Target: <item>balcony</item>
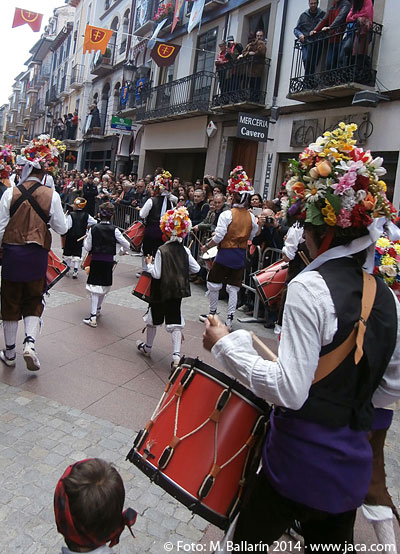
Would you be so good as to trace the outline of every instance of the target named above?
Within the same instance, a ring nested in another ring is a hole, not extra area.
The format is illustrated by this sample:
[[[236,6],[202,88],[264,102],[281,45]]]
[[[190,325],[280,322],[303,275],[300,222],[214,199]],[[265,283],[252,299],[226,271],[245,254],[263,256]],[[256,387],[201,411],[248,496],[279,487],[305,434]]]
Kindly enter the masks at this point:
[[[70,88],[73,89],[78,90],[82,88],[83,84],[84,66],[80,64],[76,64],[72,69],[72,73],[70,83]]]
[[[42,85],[49,80],[51,72],[51,68],[49,64],[47,64],[41,66],[40,71],[37,78],[39,86],[40,85]]]
[[[374,23],[369,31],[358,25],[349,30],[343,31],[337,31],[331,34],[325,33],[318,33],[303,43],[297,40],[295,41],[292,60],[292,65],[288,98],[304,102],[313,102],[326,100],[327,98],[351,96],[358,91],[370,88],[374,89],[376,80],[376,66],[378,54],[380,37],[382,33],[382,25]]]
[[[153,20],[156,9],[156,5],[158,8],[158,4],[157,0],[147,0],[146,6],[140,5],[139,6],[136,11],[134,34],[141,37],[146,36],[147,33],[152,30],[155,24],[154,20]]]
[[[214,78],[214,74],[206,71],[202,71],[195,74],[155,87],[151,87],[151,83],[143,88],[139,98],[136,98],[136,122],[142,122],[149,121],[153,122],[165,120],[178,119],[184,117],[192,117],[208,113],[210,110],[211,92],[213,88]]]
[[[36,75],[33,79],[27,82],[27,87],[26,94],[35,93],[39,91],[40,85],[39,85],[37,76]]]
[[[220,67],[216,73],[216,77],[212,102],[212,109],[222,111],[235,111],[265,107],[266,92],[270,60],[266,59],[261,60],[254,57],[247,57]]]
[[[83,134],[85,139],[92,138],[103,138],[105,133],[106,125],[106,114],[97,112],[97,114],[89,114],[86,119],[84,130]]]
[[[68,75],[64,75],[64,76],[61,80],[59,90],[59,96],[63,99],[67,97],[70,93],[69,89],[71,88],[69,86],[70,78]]]
[[[109,45],[106,50],[103,56],[100,51],[96,54],[92,63],[91,69],[91,73],[98,76],[105,76],[111,73],[113,70],[115,51],[115,44]]]
[[[48,105],[50,105],[54,104],[59,101],[60,97],[59,96],[58,87],[55,85],[53,85],[51,89],[46,94],[46,98],[48,102]]]
[[[43,100],[38,100],[33,104],[32,109],[32,114],[35,119],[37,119],[41,117],[45,112],[45,108]]]

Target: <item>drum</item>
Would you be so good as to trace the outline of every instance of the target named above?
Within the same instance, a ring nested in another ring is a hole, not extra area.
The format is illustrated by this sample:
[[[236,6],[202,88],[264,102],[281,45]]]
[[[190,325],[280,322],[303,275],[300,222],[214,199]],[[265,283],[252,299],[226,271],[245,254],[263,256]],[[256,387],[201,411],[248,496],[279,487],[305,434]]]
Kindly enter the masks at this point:
[[[205,265],[208,271],[210,271],[213,265],[214,261],[215,258],[218,252],[218,247],[216,246],[211,248],[200,257],[205,261]]]
[[[269,407],[241,384],[197,359],[183,358],[178,368],[172,373],[163,395],[151,419],[144,429],[140,431],[128,456],[129,460],[166,491],[195,513],[223,529],[227,528],[237,512],[247,477],[257,471]]]
[[[146,302],[150,302],[150,294],[152,278],[149,272],[143,271],[139,278],[135,288],[131,293]]]
[[[144,235],[145,227],[143,223],[139,221],[137,221],[122,234],[130,243],[132,249],[138,252],[140,252],[143,240]]]
[[[48,264],[46,274],[47,291],[56,284],[68,271],[67,265],[63,262],[50,250],[48,253]]]
[[[282,292],[286,283],[289,264],[283,260],[279,260],[268,267],[258,271],[252,275],[257,291],[262,301],[266,304],[272,305],[278,303],[280,300]]]
[[[81,263],[81,268],[85,270],[85,271],[88,276],[90,269],[90,265],[92,256],[91,253],[88,252],[84,250],[84,252],[86,252],[87,253],[83,255]]]

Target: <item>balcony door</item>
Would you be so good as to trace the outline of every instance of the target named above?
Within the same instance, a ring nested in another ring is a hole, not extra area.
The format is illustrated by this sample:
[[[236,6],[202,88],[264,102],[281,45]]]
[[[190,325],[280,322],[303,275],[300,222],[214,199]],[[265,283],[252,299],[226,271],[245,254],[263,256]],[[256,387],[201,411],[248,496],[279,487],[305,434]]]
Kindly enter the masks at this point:
[[[172,97],[172,85],[169,84],[173,81],[174,71],[174,63],[173,65],[161,68],[159,75],[158,85],[157,89],[156,108],[168,108],[173,100]]]
[[[258,147],[259,142],[242,139],[234,138],[231,167],[235,167],[239,165],[243,167],[246,172],[252,183],[254,183],[255,170],[256,166]]]
[[[197,50],[194,71],[194,75],[195,79],[193,85],[193,101],[208,102],[210,99],[210,79],[203,72],[213,73],[216,54],[218,26],[199,36],[197,42]]]

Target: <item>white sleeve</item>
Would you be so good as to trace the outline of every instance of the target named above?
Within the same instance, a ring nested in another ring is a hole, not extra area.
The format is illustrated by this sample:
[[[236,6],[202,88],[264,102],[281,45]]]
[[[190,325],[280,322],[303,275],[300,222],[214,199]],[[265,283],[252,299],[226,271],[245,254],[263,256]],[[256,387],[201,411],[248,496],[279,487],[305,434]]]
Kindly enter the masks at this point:
[[[226,234],[229,226],[232,221],[232,210],[226,210],[220,214],[214,236],[213,235],[212,239],[214,243],[218,244],[222,241]]]
[[[68,230],[71,229],[72,225],[73,225],[73,221],[71,216],[69,213],[67,217],[66,216]]]
[[[396,298],[397,324],[397,340],[395,349],[382,379],[372,398],[373,405],[377,408],[384,408],[397,401],[400,399],[400,303]]]
[[[200,267],[200,266],[192,255],[189,249],[186,246],[184,247],[188,255],[189,266],[189,270],[190,274],[195,274],[199,272],[201,268]]]
[[[5,191],[0,201],[0,243],[1,243],[4,235],[5,229],[10,219],[10,208],[12,197],[13,191],[12,187]]]
[[[50,214],[49,226],[55,231],[59,234],[63,235],[68,231],[67,220],[63,210],[60,197],[58,193],[54,189],[53,191],[49,216]]]
[[[254,215],[250,212],[251,217],[252,221],[252,228],[249,240],[253,240],[253,239],[256,235],[257,234],[259,229],[258,224]]]
[[[97,222],[97,220],[93,218],[93,217],[89,215],[88,220],[87,226],[89,227],[95,225]]]
[[[118,243],[122,246],[124,250],[129,252],[130,248],[130,244],[128,240],[124,238],[120,230],[116,227],[115,230],[115,237]]]
[[[337,320],[332,299],[325,283],[321,276],[314,271],[297,278],[290,283],[284,314],[281,339],[276,362],[267,361],[260,357],[253,348],[250,334],[245,330],[236,331],[221,339],[214,345],[212,352],[228,371],[243,382],[258,396],[270,403],[296,410],[300,409],[308,397],[309,392],[319,360],[321,346],[331,343],[337,328]]]
[[[283,254],[287,256],[291,260],[293,260],[297,253],[299,244],[304,241],[303,236],[303,228],[296,224],[291,226],[288,231],[286,237],[283,249],[282,250]]]
[[[92,246],[92,237],[91,230],[90,228],[85,239],[84,240],[83,245],[84,249],[88,252],[91,252]]]
[[[160,279],[161,277],[162,265],[162,259],[161,254],[159,250],[157,250],[153,263],[147,265],[147,270],[154,279]]]
[[[140,218],[145,218],[148,216],[153,205],[152,198],[149,198],[140,210],[139,214]]]

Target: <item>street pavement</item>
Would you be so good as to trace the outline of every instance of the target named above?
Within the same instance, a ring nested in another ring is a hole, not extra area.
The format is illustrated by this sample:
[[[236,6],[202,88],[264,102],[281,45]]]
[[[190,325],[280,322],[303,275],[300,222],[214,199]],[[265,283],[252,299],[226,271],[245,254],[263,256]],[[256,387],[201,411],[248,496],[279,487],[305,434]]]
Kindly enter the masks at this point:
[[[163,391],[169,375],[171,343],[169,334],[163,329],[157,333],[151,358],[143,358],[136,351],[135,340],[142,338],[143,316],[147,307],[145,303],[131,294],[136,272],[140,267],[140,258],[133,255],[118,258],[112,292],[106,297],[96,330],[85,325],[81,322],[90,312],[89,296],[85,289],[85,275],[81,271],[77,280],[66,277],[56,284],[47,298],[42,328],[37,347],[42,369],[36,373],[27,372],[22,356],[23,329],[19,329],[17,344],[17,363],[15,368],[0,366],[0,552],[15,554],[58,553],[64,541],[55,528],[52,503],[55,485],[66,467],[77,460],[97,456],[113,462],[122,475],[126,490],[126,505],[135,508],[139,514],[134,530],[135,540],[126,530],[114,552],[119,553],[161,554],[165,552],[211,552],[211,542],[222,538],[222,532],[191,512],[154,484],[125,458],[137,433],[150,417]],[[192,297],[183,301],[183,312],[186,323],[182,352],[192,357],[198,356],[208,364],[218,367],[211,354],[202,349],[201,338],[203,326],[198,320],[198,314],[207,312],[208,304],[204,287],[192,286]],[[400,460],[400,419],[397,415],[387,438],[386,459],[389,489],[396,505],[400,504],[399,464]],[[235,321],[234,330],[241,326],[254,331],[269,347],[276,350],[274,334],[258,323],[240,323]],[[356,527],[356,543],[369,545],[374,543],[374,534],[359,516]],[[58,236],[54,242],[54,252],[61,254]],[[221,318],[225,315],[226,303],[221,301]]]

